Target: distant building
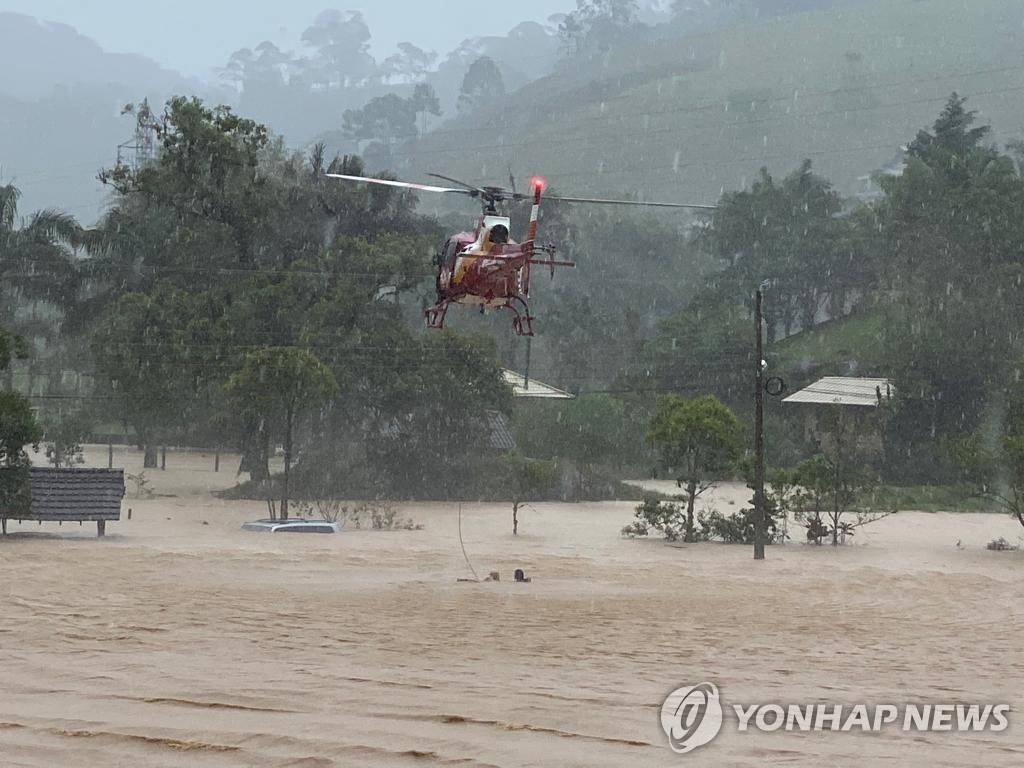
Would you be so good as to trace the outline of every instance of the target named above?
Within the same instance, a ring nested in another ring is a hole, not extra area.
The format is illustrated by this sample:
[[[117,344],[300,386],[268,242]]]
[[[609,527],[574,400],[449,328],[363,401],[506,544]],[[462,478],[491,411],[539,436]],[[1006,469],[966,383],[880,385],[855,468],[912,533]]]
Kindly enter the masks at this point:
[[[854,195],[856,199],[865,204],[876,202],[884,198],[885,194],[878,180],[885,177],[896,178],[902,176],[906,169],[906,148],[902,147],[900,152],[888,163],[876,172],[862,176],[857,179],[859,187]]]

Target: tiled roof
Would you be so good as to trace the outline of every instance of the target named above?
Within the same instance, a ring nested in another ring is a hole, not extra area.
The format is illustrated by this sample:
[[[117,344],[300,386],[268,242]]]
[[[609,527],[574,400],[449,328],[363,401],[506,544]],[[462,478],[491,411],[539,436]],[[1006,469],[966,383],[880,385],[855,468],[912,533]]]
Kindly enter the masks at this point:
[[[48,521],[116,521],[120,519],[121,501],[125,493],[124,470],[81,469],[60,469],[33,467],[29,470],[31,500],[28,510],[0,510],[0,515],[12,519]]]
[[[490,443],[493,448],[502,451],[513,451],[517,448],[515,439],[510,430],[508,420],[503,413],[488,410],[487,415],[488,422],[491,430],[490,439]]]

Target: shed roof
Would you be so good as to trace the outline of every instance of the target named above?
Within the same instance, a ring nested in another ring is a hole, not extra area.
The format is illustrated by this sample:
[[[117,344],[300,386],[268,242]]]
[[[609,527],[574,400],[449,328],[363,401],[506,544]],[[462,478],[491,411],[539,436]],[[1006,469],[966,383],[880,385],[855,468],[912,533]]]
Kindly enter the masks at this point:
[[[514,371],[505,369],[503,373],[506,382],[512,387],[514,396],[518,398],[553,399],[570,400],[576,398],[572,394],[535,380],[531,378],[528,382],[524,376]]]
[[[88,469],[63,469],[32,467],[29,471],[30,501],[27,508],[0,510],[0,516],[13,519],[48,521],[116,521],[120,519],[122,499],[125,493],[123,470]]]
[[[785,399],[783,403],[822,404],[867,407],[877,407],[892,398],[894,391],[893,383],[890,379],[880,378],[826,377]]]

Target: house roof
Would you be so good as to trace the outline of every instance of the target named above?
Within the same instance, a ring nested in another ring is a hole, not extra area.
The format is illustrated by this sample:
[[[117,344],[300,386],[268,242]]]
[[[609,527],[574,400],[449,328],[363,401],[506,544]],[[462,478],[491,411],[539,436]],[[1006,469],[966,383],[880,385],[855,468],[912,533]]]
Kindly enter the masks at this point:
[[[491,447],[501,451],[514,451],[517,446],[515,439],[510,429],[508,420],[503,413],[495,411],[487,411],[487,418],[490,428],[490,441]]]
[[[105,520],[116,521],[120,519],[121,503],[125,493],[123,470],[63,469],[32,467],[29,471],[29,486],[31,496],[28,509],[14,509],[0,510],[0,515],[12,519],[48,521],[94,521]]]
[[[784,403],[820,404],[869,407],[877,407],[892,397],[895,390],[890,379],[880,378],[826,377],[785,399]]]
[[[484,415],[488,431],[487,440],[490,447],[499,451],[515,451],[517,444],[511,430],[508,418],[502,412],[487,410]],[[401,438],[403,431],[403,422],[393,419],[380,427],[380,434],[385,437],[395,439]]]
[[[512,387],[514,396],[518,398],[553,399],[570,400],[576,398],[572,394],[532,379],[526,381],[525,377],[517,372],[505,369],[503,373],[506,382]]]

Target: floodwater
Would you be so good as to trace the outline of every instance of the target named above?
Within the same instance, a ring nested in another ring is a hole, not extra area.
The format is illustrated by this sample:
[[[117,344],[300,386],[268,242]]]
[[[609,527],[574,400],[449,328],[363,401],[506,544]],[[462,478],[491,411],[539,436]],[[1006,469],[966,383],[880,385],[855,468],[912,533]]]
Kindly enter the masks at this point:
[[[1024,554],[987,552],[983,544],[999,535],[1015,541],[1022,532],[1012,519],[991,515],[901,514],[859,532],[857,544],[837,551],[795,543],[770,549],[767,562],[755,565],[748,548],[712,544],[682,547],[619,538],[632,516],[630,503],[536,505],[521,513],[521,537],[512,537],[510,508],[503,505],[464,505],[461,529],[470,561],[479,575],[500,571],[500,583],[458,583],[472,575],[460,549],[458,504],[403,504],[399,512],[425,528],[420,531],[347,530],[338,536],[286,536],[242,532],[243,521],[266,516],[260,504],[215,500],[208,491],[234,483],[235,456],[215,475],[211,456],[171,454],[167,472],[149,471],[157,499],[125,499],[133,519],[109,525],[107,540],[95,540],[95,527],[22,526],[0,545],[0,571],[5,593],[0,621],[0,764],[7,766],[149,767],[204,766],[671,766],[1018,766],[1024,763],[1024,723],[1019,722],[1024,661],[1021,643]],[[1003,733],[738,733],[730,703],[1009,703],[1011,726]],[[728,714],[718,740],[684,757],[672,754],[659,724],[659,706],[672,689],[704,682],[719,685]],[[728,487],[713,501],[725,513],[747,494]],[[140,456],[126,452],[117,457],[137,472]],[[533,583],[513,584],[513,569],[523,568]],[[102,448],[89,457],[106,466]]]

